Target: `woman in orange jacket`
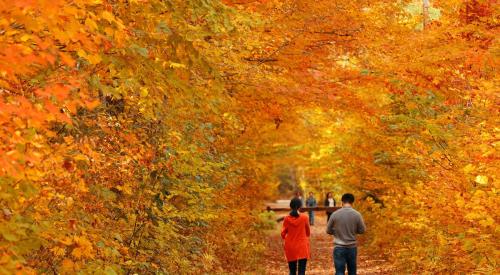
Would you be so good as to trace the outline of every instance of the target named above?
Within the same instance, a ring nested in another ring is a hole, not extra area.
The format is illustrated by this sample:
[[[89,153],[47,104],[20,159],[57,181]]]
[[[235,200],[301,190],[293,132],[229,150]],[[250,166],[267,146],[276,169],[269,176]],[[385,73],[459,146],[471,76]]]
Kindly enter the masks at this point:
[[[284,218],[281,235],[284,240],[284,248],[290,271],[289,275],[293,275],[297,274],[297,266],[298,268],[298,274],[301,275],[305,274],[307,261],[310,257],[310,248],[309,244],[310,228],[308,218],[305,214],[299,214],[298,210],[302,205],[302,201],[298,198],[293,198],[290,203],[290,208],[292,209],[289,215]]]

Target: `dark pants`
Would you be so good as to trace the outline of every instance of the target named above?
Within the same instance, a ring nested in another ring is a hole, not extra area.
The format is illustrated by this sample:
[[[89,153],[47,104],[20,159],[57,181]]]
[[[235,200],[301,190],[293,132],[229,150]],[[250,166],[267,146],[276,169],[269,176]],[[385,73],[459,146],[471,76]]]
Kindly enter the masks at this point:
[[[347,263],[348,275],[356,275],[356,267],[357,247],[350,248],[346,247],[335,247],[333,253],[335,269],[336,271],[335,275],[345,275],[345,269]]]
[[[290,262],[288,262],[289,267],[290,271],[289,275],[296,275],[297,273],[297,262],[298,264],[298,275],[304,275],[306,270],[306,267],[307,259],[299,259],[301,260]]]
[[[315,217],[315,215],[314,211],[309,211],[309,221],[310,225],[314,225]]]

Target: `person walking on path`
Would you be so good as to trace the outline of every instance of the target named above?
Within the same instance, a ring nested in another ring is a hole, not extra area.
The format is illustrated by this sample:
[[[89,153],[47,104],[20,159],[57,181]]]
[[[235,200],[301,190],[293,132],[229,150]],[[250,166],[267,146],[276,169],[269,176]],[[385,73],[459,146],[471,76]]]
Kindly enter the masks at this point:
[[[306,207],[317,207],[317,202],[315,198],[314,197],[312,191],[311,193],[310,191],[309,196],[306,201]],[[315,214],[313,210],[309,210],[308,212],[309,216],[309,221],[310,225],[314,225]]]
[[[298,211],[302,205],[302,201],[298,198],[293,198],[290,203],[290,208],[292,209],[289,215],[284,218],[283,225],[281,232],[281,236],[284,241],[284,249],[290,272],[289,275],[296,275],[298,270],[298,275],[305,275],[307,261],[310,257],[310,246],[309,242],[310,230],[308,219],[305,214],[299,214]]]
[[[334,207],[336,206],[336,202],[334,198],[333,197],[332,192],[328,192],[324,202],[324,206],[327,207]],[[333,210],[326,210],[327,218],[327,224],[329,220],[331,215],[333,212]]]
[[[303,199],[302,195],[300,191],[298,191],[295,193],[295,197],[293,198],[297,198],[301,200],[302,205],[301,208],[304,204],[304,197]]]
[[[346,263],[347,265],[348,275],[356,275],[356,267],[357,247],[356,234],[363,234],[366,229],[362,216],[359,212],[353,209],[352,205],[354,201],[354,195],[347,193],[342,196],[342,208],[333,213],[327,225],[326,233],[334,236],[334,248],[333,252],[334,264],[336,272],[335,275],[344,275],[345,273]]]

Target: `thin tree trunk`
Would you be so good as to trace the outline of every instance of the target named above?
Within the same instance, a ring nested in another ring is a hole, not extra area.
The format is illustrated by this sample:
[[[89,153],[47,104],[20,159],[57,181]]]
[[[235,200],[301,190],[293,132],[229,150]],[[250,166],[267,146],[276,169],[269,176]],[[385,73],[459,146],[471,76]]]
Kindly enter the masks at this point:
[[[423,29],[425,30],[427,27],[430,21],[429,16],[429,7],[430,5],[429,0],[423,0]]]

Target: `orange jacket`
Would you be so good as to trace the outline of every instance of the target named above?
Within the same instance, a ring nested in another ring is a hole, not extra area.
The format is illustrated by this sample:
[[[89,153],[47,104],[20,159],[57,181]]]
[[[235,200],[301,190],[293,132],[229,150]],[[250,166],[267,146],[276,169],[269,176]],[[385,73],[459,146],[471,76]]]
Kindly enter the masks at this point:
[[[294,217],[289,215],[284,218],[281,234],[282,238],[286,241],[284,246],[286,258],[288,262],[295,261],[301,259],[310,259],[310,247],[309,242],[310,230],[309,221],[307,216],[303,214],[299,214],[299,217]]]

